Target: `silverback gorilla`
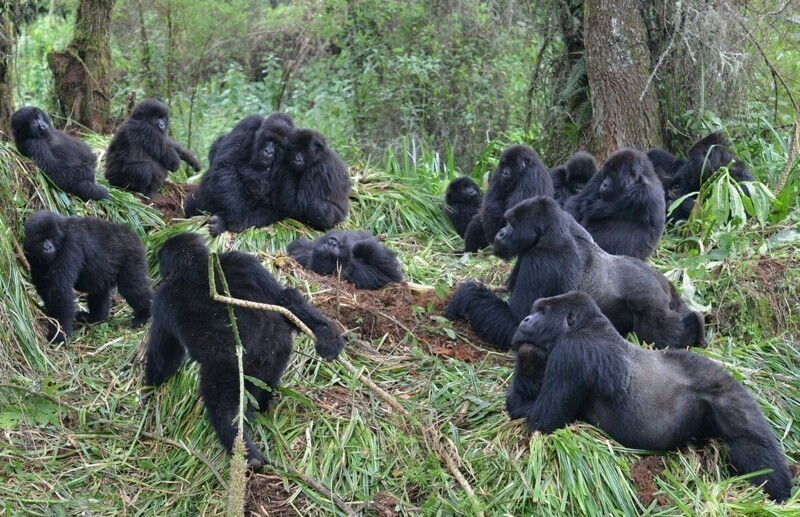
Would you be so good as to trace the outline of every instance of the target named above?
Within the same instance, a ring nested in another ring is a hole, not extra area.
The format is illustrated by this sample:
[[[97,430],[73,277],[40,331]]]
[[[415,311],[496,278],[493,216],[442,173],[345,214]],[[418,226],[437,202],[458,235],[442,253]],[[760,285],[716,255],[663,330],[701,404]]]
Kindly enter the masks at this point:
[[[111,289],[115,286],[134,311],[133,326],[141,326],[149,319],[152,295],[150,289],[144,248],[136,235],[127,226],[89,217],[64,217],[48,211],[38,211],[26,221],[23,248],[31,269],[32,281],[44,302],[47,315],[57,320],[60,327],[51,326],[48,339],[63,343],[71,333],[74,319],[91,323],[105,320],[109,314]],[[87,293],[88,312],[76,313],[74,289]]]
[[[792,481],[785,457],[768,424],[752,397],[725,369],[709,359],[687,350],[647,350],[630,343],[620,336],[589,295],[574,291],[560,296],[536,300],[530,315],[521,322],[512,343],[517,350],[516,366],[506,403],[511,418],[525,418],[528,429],[549,433],[579,419],[599,427],[625,447],[650,450],[670,450],[691,441],[718,438],[729,446],[729,461],[737,473],[745,474],[765,469],[772,471],[749,478],[754,485],[764,485],[764,489],[775,501],[783,501],[790,496]]]
[[[153,300],[153,321],[146,341],[144,386],[160,386],[183,365],[186,353],[200,365],[200,390],[209,420],[226,450],[231,451],[236,431],[233,422],[238,412],[239,396],[239,375],[235,350],[236,346],[226,305],[210,299],[208,275],[209,250],[199,234],[185,233],[168,238],[158,253],[159,270],[164,282]],[[253,255],[232,251],[219,254],[219,261],[231,294],[235,298],[261,303],[281,305],[293,313],[316,334],[316,352],[325,359],[334,359],[343,348],[343,340],[333,325],[295,290],[280,285]],[[236,307],[234,311],[238,329],[244,348],[244,374],[264,382],[269,390],[247,381],[245,387],[255,400],[260,411],[266,410],[290,358],[296,327],[283,316],[276,313]],[[256,471],[262,467],[264,458],[244,428],[248,464]],[[217,276],[217,291],[221,292],[221,279]],[[245,414],[251,415],[255,408],[249,406]]]
[[[109,198],[108,190],[95,183],[96,157],[87,144],[82,141],[52,127],[51,119],[41,109],[34,107],[24,107],[12,114],[11,123],[15,144],[21,154],[33,160],[40,169],[61,189],[76,196],[85,201]]]
[[[446,315],[450,320],[467,318],[476,333],[492,345],[506,349],[511,346],[511,339],[520,321],[528,314],[534,300],[580,289],[591,295],[620,333],[635,332],[640,340],[654,344],[656,348],[704,346],[703,315],[690,310],[674,288],[665,277],[642,261],[631,257],[610,255],[596,245],[589,234],[551,198],[542,196],[523,201],[504,214],[508,224],[495,237],[494,251],[497,256],[508,259],[516,256],[517,260],[508,282],[510,297],[506,303],[485,287],[475,283],[466,283],[459,286],[446,308]]]

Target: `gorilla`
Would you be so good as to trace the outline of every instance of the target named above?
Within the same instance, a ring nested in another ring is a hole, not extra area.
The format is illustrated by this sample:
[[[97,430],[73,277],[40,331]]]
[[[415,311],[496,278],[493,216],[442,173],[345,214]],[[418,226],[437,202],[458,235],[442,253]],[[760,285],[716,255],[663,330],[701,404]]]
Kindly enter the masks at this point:
[[[667,151],[657,148],[652,148],[646,153],[653,166],[654,171],[662,183],[665,194],[665,199],[666,209],[678,196],[678,190],[677,185],[673,184],[673,180],[677,177],[677,173],[687,160],[683,158],[678,158]]]
[[[665,277],[642,261],[631,257],[610,255],[595,244],[589,234],[551,198],[542,196],[523,201],[505,213],[507,224],[495,237],[494,253],[503,259],[518,257],[508,281],[510,297],[506,303],[485,287],[474,283],[465,283],[459,286],[445,309],[448,319],[468,319],[474,331],[489,343],[500,348],[509,349],[517,325],[528,314],[534,300],[579,289],[591,295],[620,333],[635,332],[640,340],[653,344],[656,348],[704,346],[703,316],[698,312],[692,312]]]
[[[589,295],[574,291],[559,296],[539,299],[534,303],[531,314],[522,320],[511,344],[518,350],[513,378],[505,403],[511,418],[525,418],[529,430],[549,433],[579,419],[600,428],[625,447],[649,450],[671,450],[691,441],[718,438],[728,445],[730,463],[739,475],[767,469],[772,471],[749,478],[751,483],[760,486],[775,500],[781,502],[790,497],[792,481],[784,454],[754,399],[724,368],[707,358],[687,350],[647,350],[634,345],[620,336]]]
[[[553,183],[554,191],[554,197],[560,204],[563,208],[564,203],[571,197],[582,191],[586,184],[597,171],[597,164],[595,158],[590,154],[582,151],[578,151],[572,155],[566,164],[557,167],[549,171]]]
[[[331,231],[312,242],[302,238],[294,241],[288,246],[287,252],[304,267],[323,275],[336,275],[339,269],[343,279],[354,284],[358,289],[379,289],[392,282],[401,282],[403,278],[395,253],[380,243],[368,231]]]
[[[239,398],[239,375],[236,353],[236,344],[226,304],[210,299],[208,275],[209,250],[199,234],[183,233],[169,238],[158,252],[159,269],[163,282],[153,301],[153,320],[145,343],[145,362],[143,384],[147,386],[160,386],[181,367],[187,354],[199,364],[200,390],[207,416],[222,444],[230,454],[237,431],[233,423],[238,412]],[[236,323],[244,349],[244,375],[260,380],[267,385],[246,381],[245,387],[257,404],[248,406],[246,413],[249,419],[255,409],[266,411],[290,358],[296,327],[282,315],[272,312],[234,307]],[[325,359],[334,359],[344,347],[343,339],[332,324],[294,289],[285,288],[276,281],[254,256],[234,251],[217,255],[232,297],[260,303],[281,305],[293,313],[316,334],[316,352]],[[249,466],[258,471],[266,460],[251,440],[246,426],[244,436]],[[217,291],[222,293],[221,280],[217,274]]]
[[[90,323],[104,321],[109,315],[111,289],[116,285],[119,292],[134,311],[133,327],[142,326],[150,318],[152,294],[150,290],[144,247],[137,236],[125,226],[90,217],[64,217],[48,211],[40,211],[29,217],[24,226],[25,234],[23,248],[26,258],[30,265],[32,282],[44,302],[46,315],[58,321],[59,326],[51,325],[47,338],[63,344],[72,331],[74,319]],[[80,312],[76,315],[74,290],[87,293],[88,312]]]
[[[87,144],[82,141],[54,128],[48,115],[37,107],[22,107],[11,116],[11,126],[16,147],[22,155],[33,160],[40,169],[62,190],[75,195],[85,201],[91,200],[108,199],[109,194],[106,188],[95,183],[96,157]]]
[[[328,230],[346,218],[348,210],[351,185],[348,167],[328,145],[322,133],[309,129],[296,130],[290,140],[287,158],[289,170],[286,174],[281,174],[278,196],[279,207],[292,218],[317,230]]]
[[[168,136],[169,111],[166,105],[155,99],[148,99],[137,104],[128,119],[123,122],[110,142],[105,158],[105,176],[109,183],[120,188],[140,193],[152,199],[164,183],[169,171],[176,171],[183,160],[197,172],[203,167],[194,156]]]
[[[445,206],[444,211],[460,237],[464,238],[468,226],[473,217],[477,216],[482,200],[482,194],[478,184],[469,177],[463,176],[451,181],[446,189],[445,198]]]
[[[677,185],[678,189],[676,199],[688,194],[699,191],[702,183],[706,181],[721,167],[728,166],[731,178],[738,182],[755,181],[754,177],[745,164],[734,154],[730,151],[731,141],[721,133],[714,132],[696,142],[688,152],[688,159],[678,171],[672,185]],[[687,219],[694,207],[696,196],[692,196],[684,200],[672,213],[672,218],[677,221]],[[748,195],[747,186],[742,186],[743,192]]]
[[[474,252],[489,245],[493,241],[496,234],[505,224],[503,216],[506,211],[521,201],[538,195],[555,196],[551,178],[536,152],[528,146],[515,145],[508,148],[502,153],[497,167],[491,176],[486,195],[479,213],[480,217],[472,220],[465,236],[465,252]],[[479,223],[483,229],[482,233],[473,226]]]
[[[226,231],[238,232],[250,227],[264,227],[285,218],[287,214],[278,207],[281,177],[288,174],[284,161],[289,141],[295,129],[293,119],[282,113],[275,113],[266,118],[256,115],[247,117],[238,123],[231,132],[218,138],[213,145],[209,157],[212,164],[201,180],[199,187],[186,197],[184,210],[186,218],[205,212],[212,214],[209,220],[209,230],[212,235],[218,235]]]
[[[599,172],[594,175],[581,192],[568,200],[564,207],[592,236],[597,245],[610,254],[631,256],[644,260],[651,256],[657,247],[665,224],[665,198],[662,184],[653,169],[652,164],[645,154],[633,148],[624,148],[608,156]]]

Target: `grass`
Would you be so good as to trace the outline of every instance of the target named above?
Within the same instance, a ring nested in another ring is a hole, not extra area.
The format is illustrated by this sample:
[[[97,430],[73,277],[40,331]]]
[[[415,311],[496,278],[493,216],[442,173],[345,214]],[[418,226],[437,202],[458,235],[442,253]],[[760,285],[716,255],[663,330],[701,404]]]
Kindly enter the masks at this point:
[[[784,506],[776,506],[745,480],[727,475],[724,449],[714,442],[705,447],[652,455],[622,447],[588,424],[573,424],[550,435],[530,435],[519,421],[509,421],[503,403],[513,364],[511,356],[470,344],[471,333],[441,318],[442,296],[465,277],[501,286],[510,266],[487,254],[463,256],[454,253],[460,245],[439,209],[440,198],[452,170],[424,148],[400,156],[388,155],[380,170],[366,163],[354,169],[354,196],[346,228],[369,228],[398,252],[404,273],[415,289],[398,292],[402,302],[392,306],[393,293],[357,293],[296,269],[283,251],[296,236],[315,234],[293,221],[208,239],[213,248],[252,251],[284,282],[297,286],[346,327],[346,357],[354,366],[319,360],[308,337],[300,337],[274,406],[251,421],[252,436],[272,465],[250,479],[247,508],[256,514],[334,515],[343,512],[312,483],[322,484],[358,513],[386,515],[385,508],[404,514],[473,515],[477,507],[489,515],[674,515],[721,514],[798,515],[798,495]],[[0,286],[5,293],[0,310],[0,470],[0,513],[42,515],[115,513],[174,515],[221,514],[228,508],[229,463],[202,411],[195,365],[187,365],[146,401],[141,401],[139,348],[146,331],[129,329],[130,309],[117,298],[107,322],[79,327],[67,346],[46,345],[37,333],[38,301],[19,262],[18,246],[24,218],[38,207],[127,221],[144,239],[150,258],[168,236],[188,229],[206,234],[202,218],[166,224],[129,194],[112,189],[112,202],[84,203],[60,194],[5,145],[0,144],[4,216],[0,228],[8,238],[0,240]],[[748,223],[738,230],[735,257],[701,255],[677,230],[666,237],[654,260],[697,305],[710,307],[709,347],[701,353],[722,362],[756,398],[794,466],[800,461],[800,360],[796,347],[800,326],[795,285],[800,254],[794,240],[773,241],[786,226]],[[472,501],[443,460],[443,450],[476,493]],[[470,350],[469,362],[435,350],[442,345]],[[400,404],[399,412],[358,376],[364,375]],[[108,142],[98,138],[89,142],[98,150]],[[787,220],[797,219],[796,202]],[[705,245],[714,245],[712,230]]]

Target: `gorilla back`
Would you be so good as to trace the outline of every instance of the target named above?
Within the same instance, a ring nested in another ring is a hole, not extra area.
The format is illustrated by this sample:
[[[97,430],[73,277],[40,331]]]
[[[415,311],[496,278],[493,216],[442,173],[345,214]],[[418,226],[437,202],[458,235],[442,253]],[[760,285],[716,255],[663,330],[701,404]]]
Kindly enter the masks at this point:
[[[207,416],[226,451],[231,451],[236,431],[233,422],[238,413],[239,395],[239,374],[236,355],[236,342],[231,329],[227,306],[210,298],[208,275],[209,250],[199,234],[187,233],[170,237],[158,252],[159,269],[164,281],[153,301],[153,320],[146,343],[144,385],[159,386],[181,367],[186,353],[200,365],[200,389]],[[281,305],[293,313],[316,334],[316,352],[325,359],[334,359],[343,347],[343,340],[331,323],[293,289],[281,286],[253,256],[234,251],[219,254],[219,260],[232,297],[260,303]],[[245,349],[244,370],[246,375],[259,379],[271,389],[264,389],[248,381],[245,387],[256,401],[258,410],[265,411],[289,361],[296,329],[285,317],[276,313],[236,307],[234,311],[239,335]],[[256,470],[261,468],[265,459],[251,440],[246,425],[244,435],[249,465]],[[216,290],[222,293],[221,282],[218,276]],[[254,408],[249,406],[246,414],[251,414]]]
[[[711,360],[689,351],[681,350],[652,351],[640,348],[621,338],[588,294],[571,292],[560,296],[537,300],[530,315],[522,321],[513,339],[518,351],[513,380],[507,396],[507,409],[512,418],[525,418],[528,429],[549,433],[579,419],[601,428],[625,447],[653,450],[670,450],[690,441],[718,438],[728,444],[730,463],[738,473],[744,474],[766,469],[772,471],[749,478],[754,485],[764,484],[765,491],[775,500],[782,501],[790,496],[792,482],[785,458],[769,426],[752,397],[721,367]]]

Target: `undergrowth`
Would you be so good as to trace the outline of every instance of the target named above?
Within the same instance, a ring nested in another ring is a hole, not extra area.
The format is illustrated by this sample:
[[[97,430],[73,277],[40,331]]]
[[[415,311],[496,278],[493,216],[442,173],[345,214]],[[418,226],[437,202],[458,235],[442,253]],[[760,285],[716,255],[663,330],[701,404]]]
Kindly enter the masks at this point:
[[[724,449],[716,443],[657,454],[625,449],[589,424],[573,424],[550,435],[530,435],[520,421],[508,421],[503,399],[513,368],[513,357],[479,344],[463,324],[452,324],[442,317],[445,295],[461,280],[472,277],[500,288],[511,267],[487,253],[459,255],[460,243],[441,212],[440,201],[446,183],[455,173],[447,160],[423,149],[387,155],[380,169],[366,162],[353,168],[354,188],[347,228],[368,228],[398,253],[409,286],[375,293],[355,290],[299,269],[285,254],[286,245],[298,236],[316,235],[290,219],[267,228],[209,237],[202,218],[164,222],[135,196],[112,188],[112,200],[84,203],[58,191],[4,143],[0,145],[4,239],[0,239],[0,287],[5,291],[0,313],[0,469],[0,510],[12,514],[137,514],[188,515],[225,513],[228,501],[229,460],[202,413],[196,365],[189,364],[142,402],[140,348],[146,331],[129,329],[129,308],[116,296],[108,321],[78,328],[66,346],[47,345],[41,337],[39,302],[21,263],[22,222],[35,209],[46,208],[65,214],[94,215],[125,222],[144,238],[156,284],[154,252],[169,235],[190,229],[206,235],[213,249],[254,252],[280,280],[299,288],[346,331],[346,358],[358,369],[355,373],[341,363],[320,361],[307,337],[297,338],[294,355],[272,408],[251,421],[252,436],[271,464],[249,480],[246,509],[256,515],[331,515],[343,512],[308,480],[316,481],[339,497],[357,514],[473,515],[477,506],[488,515],[667,515],[726,514],[795,515],[800,511],[798,496],[778,507],[741,477],[728,477]],[[795,348],[800,329],[797,301],[797,239],[786,233],[797,216],[795,201],[786,219],[778,223],[751,218],[734,228],[721,223],[708,229],[701,247],[680,228],[669,232],[653,261],[695,305],[707,308],[709,348],[698,352],[719,361],[754,395],[795,468],[800,458],[800,359]],[[440,456],[429,447],[431,436],[446,446],[476,497],[472,502]],[[408,418],[366,385],[361,374],[398,401]],[[722,230],[736,236],[736,245],[721,253],[717,236]],[[108,140],[89,138],[94,149],[101,150]],[[418,421],[431,435],[424,438],[410,420]]]

